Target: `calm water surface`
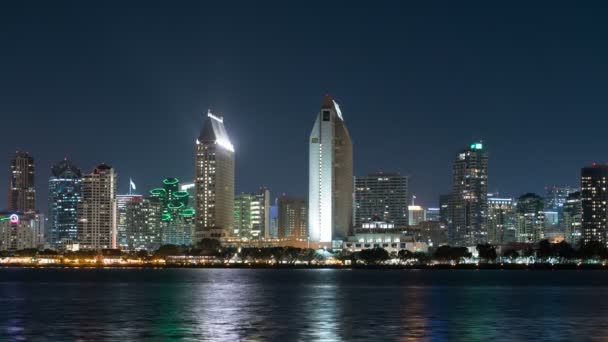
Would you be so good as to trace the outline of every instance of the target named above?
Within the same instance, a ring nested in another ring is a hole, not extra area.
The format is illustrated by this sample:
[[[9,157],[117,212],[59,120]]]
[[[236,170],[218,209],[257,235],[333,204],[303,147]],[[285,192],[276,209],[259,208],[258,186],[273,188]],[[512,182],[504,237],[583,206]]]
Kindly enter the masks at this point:
[[[556,341],[608,340],[608,271],[459,271],[331,270],[169,269],[16,269],[0,268],[0,340],[81,341],[202,341],[206,340],[341,341],[365,340],[496,341],[546,340]]]

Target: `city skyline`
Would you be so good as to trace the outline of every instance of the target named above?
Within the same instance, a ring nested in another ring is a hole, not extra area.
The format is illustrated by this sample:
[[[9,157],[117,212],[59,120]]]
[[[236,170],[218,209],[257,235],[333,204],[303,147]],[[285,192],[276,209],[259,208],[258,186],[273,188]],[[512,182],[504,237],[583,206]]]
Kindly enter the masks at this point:
[[[237,152],[235,193],[250,192],[265,184],[274,192],[303,197],[307,192],[306,155],[310,116],[315,114],[319,96],[328,93],[340,100],[355,144],[354,175],[363,175],[377,171],[396,171],[410,177],[411,190],[426,206],[436,205],[438,195],[451,190],[451,157],[463,144],[483,138],[491,157],[489,191],[512,197],[530,191],[541,193],[547,185],[578,185],[578,169],[595,161],[604,163],[607,144],[600,128],[608,107],[602,96],[608,70],[602,62],[608,54],[603,38],[603,8],[532,7],[523,12],[508,6],[497,11],[492,3],[475,8],[454,8],[453,13],[421,4],[384,4],[368,10],[331,4],[324,13],[317,13],[315,5],[272,9],[250,16],[256,9],[251,3],[235,8],[198,5],[183,9],[158,7],[135,11],[123,7],[120,18],[109,23],[106,19],[116,12],[108,7],[90,11],[89,4],[76,4],[67,12],[59,5],[26,10],[5,3],[2,12],[7,34],[0,38],[9,53],[0,56],[3,74],[0,108],[7,127],[27,127],[28,139],[22,138],[23,129],[7,130],[0,140],[0,155],[7,156],[18,149],[31,152],[37,159],[36,189],[43,189],[52,165],[66,157],[87,171],[103,161],[114,166],[119,174],[120,192],[126,192],[129,176],[143,189],[152,188],[158,179],[168,174],[189,181],[195,164],[190,155],[190,144],[197,136],[200,120],[208,108],[226,116]],[[581,115],[598,124],[584,129],[575,123]],[[182,11],[200,14],[204,19],[176,19]],[[87,127],[96,127],[105,140],[103,148]],[[309,18],[314,14],[330,24],[318,28]],[[272,166],[277,159],[292,167],[288,173]],[[220,16],[229,11],[234,18],[230,25],[222,24]],[[43,212],[46,195],[38,190],[37,199]],[[158,163],[159,156],[171,156],[173,163]],[[528,35],[530,29],[543,28],[541,36]],[[8,169],[0,167],[0,176],[6,181]],[[76,31],[90,32],[86,38],[70,33]],[[0,207],[6,208],[6,198],[0,196]],[[50,14],[58,21],[41,19]],[[274,30],[274,25],[283,25],[281,32]],[[289,11],[286,16],[275,15],[281,11]],[[316,56],[312,51],[328,51]],[[566,14],[570,25],[563,25]],[[87,13],[86,21],[77,18]]]

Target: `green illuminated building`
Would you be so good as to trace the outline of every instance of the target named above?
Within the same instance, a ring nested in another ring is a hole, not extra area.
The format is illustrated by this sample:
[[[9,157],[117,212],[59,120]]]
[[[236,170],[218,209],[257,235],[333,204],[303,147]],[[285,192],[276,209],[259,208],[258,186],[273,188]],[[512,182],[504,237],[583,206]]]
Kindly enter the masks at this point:
[[[195,222],[195,210],[190,205],[190,194],[186,191],[181,191],[178,178],[165,178],[162,183],[162,187],[150,190],[150,197],[158,200],[161,204],[161,244],[186,245],[192,245]]]

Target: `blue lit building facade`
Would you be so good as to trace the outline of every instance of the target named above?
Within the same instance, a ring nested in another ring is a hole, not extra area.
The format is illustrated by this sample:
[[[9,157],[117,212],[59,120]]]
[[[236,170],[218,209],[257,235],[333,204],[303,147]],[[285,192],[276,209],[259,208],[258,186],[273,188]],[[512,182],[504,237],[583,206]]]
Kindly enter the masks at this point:
[[[50,240],[51,244],[54,248],[63,249],[66,245],[78,242],[78,229],[77,208],[78,204],[81,199],[81,184],[82,172],[71,161],[64,159],[52,167],[49,182],[49,220],[51,237]]]

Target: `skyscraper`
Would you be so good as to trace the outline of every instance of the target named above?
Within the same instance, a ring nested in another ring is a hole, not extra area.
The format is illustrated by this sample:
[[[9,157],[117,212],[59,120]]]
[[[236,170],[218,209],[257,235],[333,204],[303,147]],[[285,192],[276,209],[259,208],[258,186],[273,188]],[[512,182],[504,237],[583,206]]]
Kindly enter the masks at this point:
[[[444,194],[439,196],[439,202],[440,208],[439,221],[447,227],[450,226],[452,218],[451,208],[452,194]]]
[[[355,227],[361,227],[365,223],[371,222],[374,217],[379,218],[381,221],[394,224],[395,227],[406,227],[408,224],[408,180],[407,176],[402,176],[398,173],[372,173],[367,176],[361,177],[355,177],[355,192],[354,219]]]
[[[232,233],[233,225],[235,152],[223,123],[223,118],[214,115],[209,111],[199,136],[196,142],[196,175],[195,182],[196,204],[196,241],[206,238],[219,238]]]
[[[30,213],[35,211],[36,207],[35,198],[36,193],[35,188],[35,169],[34,158],[27,152],[16,151],[15,153],[10,161],[10,186],[8,196],[8,211],[15,212]]]
[[[307,213],[306,202],[304,199],[289,197],[284,195],[278,198],[278,236],[280,239],[295,240],[304,240],[308,237],[307,226]]]
[[[488,242],[494,244],[500,244],[517,241],[516,224],[514,203],[512,198],[501,198],[492,196],[488,198],[488,213],[487,220]]]
[[[353,152],[351,139],[338,104],[329,96],[325,96],[310,136],[309,143],[309,183],[308,216],[309,237],[312,242],[328,243],[334,240],[345,240],[352,232],[353,162]]]
[[[595,164],[591,166],[582,168],[581,173],[581,198],[582,214],[581,225],[583,242],[588,243],[592,241],[599,241],[606,244],[606,239],[608,220],[608,165],[599,165]]]
[[[535,243],[545,238],[545,234],[544,230],[545,226],[544,207],[544,203],[543,198],[536,194],[532,193],[528,193],[519,197],[516,205],[518,228],[518,242]]]
[[[487,231],[486,227],[487,211],[488,167],[488,155],[480,141],[470,145],[470,147],[459,152],[456,157],[453,167],[453,186],[451,202],[451,209],[452,221],[449,227],[450,243],[457,246],[471,246],[487,241]]]
[[[195,210],[190,207],[190,195],[188,191],[180,190],[179,179],[175,178],[165,178],[162,182],[162,187],[150,190],[150,197],[158,199],[161,204],[161,244],[184,245],[192,245],[195,226]]]
[[[569,194],[563,207],[563,216],[564,238],[568,243],[573,244],[578,243],[580,240],[582,235],[581,228],[582,206],[581,205],[581,192],[577,191]]]
[[[242,238],[251,239],[270,238],[270,196],[268,188],[262,187],[259,193],[243,193],[235,197],[234,204],[234,235]]]
[[[128,241],[128,234],[127,230],[128,226],[127,216],[128,204],[131,202],[141,202],[143,198],[143,195],[129,194],[121,194],[116,196],[117,218],[117,230],[116,234],[117,248],[124,249],[128,249],[129,244]]]
[[[549,186],[545,188],[546,193],[545,202],[545,211],[551,211],[558,212],[560,217],[563,210],[563,207],[566,201],[567,196],[571,193],[578,191],[578,189],[573,187],[567,186]]]
[[[133,200],[126,202],[125,215],[127,242],[127,249],[132,251],[139,250],[145,250],[152,251],[158,249],[161,244],[161,215],[163,208],[161,200],[155,197],[138,197]]]
[[[70,161],[65,159],[55,164],[51,169],[51,176],[49,179],[49,220],[51,236],[50,239],[51,245],[55,248],[64,249],[66,245],[77,243],[78,239],[78,217],[77,213],[78,205],[81,199],[81,184],[82,172]]]
[[[422,206],[413,204],[408,206],[408,225],[413,226],[417,225],[422,222],[426,221],[426,212],[425,210]]]
[[[94,250],[108,248],[116,248],[117,223],[116,202],[116,194],[117,176],[113,168],[106,164],[101,164],[94,169],[92,173],[83,176],[81,186],[81,201],[78,206],[77,212],[78,218],[78,235],[81,248]]]

